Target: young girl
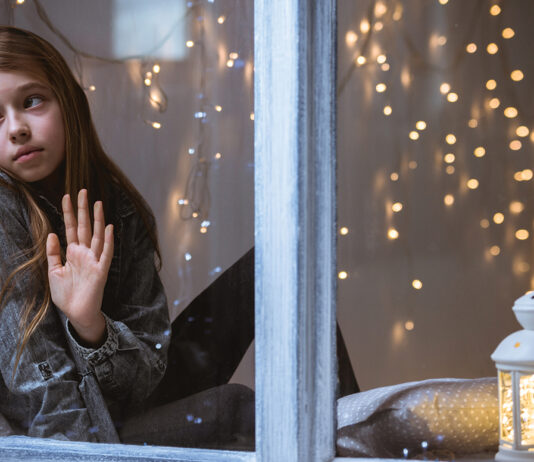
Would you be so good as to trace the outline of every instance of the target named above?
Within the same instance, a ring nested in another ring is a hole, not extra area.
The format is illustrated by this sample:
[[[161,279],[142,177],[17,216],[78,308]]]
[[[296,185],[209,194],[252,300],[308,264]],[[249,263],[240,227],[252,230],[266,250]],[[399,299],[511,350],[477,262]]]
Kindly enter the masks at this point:
[[[226,380],[209,382],[208,386],[190,386],[186,394],[207,390],[183,400],[184,393],[171,393],[163,400],[155,391],[166,371],[171,332],[166,299],[158,273],[160,259],[154,215],[139,193],[103,150],[93,126],[86,96],[59,53],[46,41],[28,31],[0,26],[0,413],[3,418],[2,433],[85,441],[191,445],[218,447],[250,446],[253,434],[253,395],[239,386],[226,386],[205,390]],[[174,360],[171,378],[186,374],[188,369]],[[252,338],[252,330],[243,341],[241,354]]]

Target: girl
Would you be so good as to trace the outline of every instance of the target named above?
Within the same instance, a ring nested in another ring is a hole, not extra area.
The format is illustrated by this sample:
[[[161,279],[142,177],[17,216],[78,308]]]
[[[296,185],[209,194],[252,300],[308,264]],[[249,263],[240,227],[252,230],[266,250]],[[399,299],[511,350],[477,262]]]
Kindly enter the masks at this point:
[[[0,25],[0,413],[5,418],[4,433],[87,441],[193,445],[217,447],[250,447],[253,435],[253,394],[239,385],[213,388],[186,399],[176,399],[225,382],[229,374],[200,386],[188,384],[187,393],[173,392],[168,380],[165,393],[154,392],[166,371],[171,332],[166,299],[158,273],[160,258],[154,215],[141,196],[103,150],[92,123],[87,99],[62,57],[49,43],[28,31]],[[177,364],[175,355],[172,377],[187,375],[187,365]],[[242,341],[243,353],[252,337],[252,328]],[[188,342],[187,330],[179,329]]]

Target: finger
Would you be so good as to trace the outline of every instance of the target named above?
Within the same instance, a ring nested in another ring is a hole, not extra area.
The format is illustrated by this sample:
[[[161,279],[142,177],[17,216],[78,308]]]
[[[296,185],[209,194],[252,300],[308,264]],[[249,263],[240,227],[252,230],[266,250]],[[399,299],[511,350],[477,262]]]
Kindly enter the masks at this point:
[[[75,218],[71,200],[69,195],[67,194],[63,196],[62,203],[62,208],[64,217],[65,229],[67,241],[67,245],[74,243],[78,243],[77,226],[76,218]]]
[[[89,212],[88,208],[87,189],[81,189],[78,195],[78,227],[77,231],[79,243],[89,247],[91,242],[91,226]]]
[[[94,230],[91,242],[91,249],[95,255],[97,259],[99,259],[103,249],[105,234],[105,222],[103,210],[103,206],[101,201],[97,201],[94,205],[94,223],[93,230]]]
[[[100,259],[100,263],[105,271],[108,272],[110,267],[113,256],[114,245],[113,232],[113,226],[114,225],[110,224],[105,227],[105,237],[103,249]]]
[[[48,265],[48,271],[51,272],[63,266],[62,264],[60,252],[60,245],[59,240],[56,234],[50,233],[47,238],[46,246],[46,250]]]

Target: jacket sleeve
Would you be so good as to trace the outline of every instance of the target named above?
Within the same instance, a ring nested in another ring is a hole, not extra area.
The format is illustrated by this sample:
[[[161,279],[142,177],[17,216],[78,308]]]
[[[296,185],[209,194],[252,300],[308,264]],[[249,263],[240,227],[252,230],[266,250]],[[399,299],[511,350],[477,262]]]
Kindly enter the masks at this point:
[[[167,364],[167,355],[171,330],[166,296],[154,262],[154,248],[143,223],[137,212],[133,211],[122,219],[121,225],[116,228],[115,255],[111,270],[117,265],[120,267],[120,276],[117,283],[118,287],[106,287],[103,310],[106,319],[107,337],[103,345],[97,349],[85,348],[77,342],[75,333],[71,326],[68,327],[69,337],[74,347],[94,372],[105,397],[119,403],[123,409],[127,406],[128,413],[133,413],[142,408],[143,403],[155,388],[162,378]],[[114,286],[112,274],[107,284]]]
[[[84,401],[78,389],[79,379],[76,368],[68,351],[68,345],[53,305],[29,340],[19,360],[18,367],[14,369],[18,343],[20,339],[20,321],[26,300],[35,296],[38,304],[43,300],[43,286],[28,275],[15,278],[13,287],[0,314],[0,370],[3,393],[0,397],[1,412],[13,425],[29,436],[86,441],[94,441],[95,437],[91,431],[91,421]],[[31,246],[28,215],[22,204],[20,194],[0,185],[0,282],[2,286],[10,272],[27,259],[22,252]]]

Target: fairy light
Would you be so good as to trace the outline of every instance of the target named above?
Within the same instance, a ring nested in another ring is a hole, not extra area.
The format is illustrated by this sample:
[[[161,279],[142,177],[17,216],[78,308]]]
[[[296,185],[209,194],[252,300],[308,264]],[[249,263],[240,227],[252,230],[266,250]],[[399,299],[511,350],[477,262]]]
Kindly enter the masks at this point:
[[[414,160],[413,160],[408,163],[408,165],[409,169],[414,170],[416,169],[418,165],[416,161]]]
[[[521,81],[524,77],[524,75],[522,71],[517,69],[511,72],[510,76],[513,81]]]
[[[498,48],[497,44],[493,43],[489,43],[491,44],[488,44],[486,50],[488,53],[489,54],[493,55],[497,53],[498,52]]]
[[[233,52],[229,53],[229,58],[233,60],[237,60],[239,58],[239,54],[236,52]]]
[[[475,148],[474,152],[474,156],[479,158],[484,157],[484,156],[486,153],[486,151],[484,147],[480,146],[476,148]]]
[[[446,143],[452,145],[456,143],[456,136],[453,134],[447,134],[445,138]]]
[[[476,128],[478,125],[478,121],[475,119],[473,118],[468,121],[468,126],[471,128]]]
[[[510,118],[515,118],[518,114],[518,112],[516,108],[514,107],[508,107],[504,109],[504,113],[505,117]]]
[[[161,127],[162,126],[160,122],[153,122],[152,125],[153,128],[157,130],[159,130]]]
[[[255,116],[254,113],[250,113],[249,117],[251,121],[254,121],[255,120]]]
[[[195,218],[197,218],[199,216],[198,211],[197,213],[196,211],[192,213],[192,217]]]
[[[152,69],[154,73],[158,74],[160,72],[161,68],[159,64],[154,64]]]
[[[389,228],[388,233],[387,232],[388,239],[393,240],[397,239],[399,236],[399,235],[398,231],[394,228]]]
[[[512,28],[508,27],[502,30],[502,37],[505,39],[510,39],[514,37],[515,33],[515,32]]]
[[[404,326],[407,331],[412,331],[414,328],[414,322],[412,321],[407,321]],[[404,449],[404,451],[408,452],[407,449]]]
[[[340,271],[338,274],[338,278],[342,280],[347,279],[348,275],[349,274],[345,271]]]
[[[184,258],[186,261],[190,261],[192,259],[192,255],[188,252],[186,254],[185,252]]]
[[[490,108],[495,109],[497,109],[500,105],[500,100],[497,98],[492,98],[489,102],[489,104]]]
[[[25,0],[18,0],[15,2],[19,5],[20,5],[24,4]]]
[[[448,206],[452,206],[454,203],[455,199],[453,195],[452,194],[449,194],[445,195],[443,200],[445,205]]]
[[[383,28],[383,23],[381,21],[377,21],[374,25],[373,27],[375,31],[381,31]]]
[[[472,178],[467,181],[467,187],[472,190],[473,190],[477,189],[479,185],[479,181],[477,180],[478,179]]]
[[[471,54],[475,53],[477,51],[477,47],[475,43],[469,43],[466,47],[466,51]]]
[[[217,20],[218,24],[224,24],[224,23],[226,19],[227,18],[223,15],[222,15],[220,16],[219,16]]]
[[[205,227],[200,227],[200,233],[205,234],[207,233],[207,228]]]
[[[486,82],[486,88],[489,90],[493,90],[497,87],[497,83],[496,80],[492,79],[491,79]]]
[[[356,58],[356,63],[359,67],[360,66],[366,63],[366,59],[365,56],[361,55]]]
[[[390,174],[390,177],[391,181],[395,182],[398,181],[399,178],[399,174],[396,172],[394,172]]]
[[[489,220],[485,218],[480,220],[480,226],[484,229],[485,229],[489,228],[490,224]]]
[[[234,60],[230,59],[228,59],[226,63],[226,66],[229,68],[233,68],[234,66]]]
[[[414,279],[412,282],[412,287],[417,290],[420,290],[423,286],[423,285],[422,281],[418,279]]]
[[[427,126],[426,122],[421,120],[416,122],[416,129],[419,130],[425,130]]]
[[[455,167],[452,165],[448,165],[446,168],[446,173],[450,175],[454,174],[455,170]]]
[[[378,56],[376,60],[377,60],[377,63],[381,64],[385,63],[387,59],[386,56],[387,55],[382,54]]]
[[[384,92],[387,88],[386,84],[382,83],[380,83],[375,86],[377,92],[380,93]]]
[[[375,4],[374,12],[375,16],[380,18],[381,17],[387,12],[387,7],[384,2],[380,1]]]
[[[220,152],[218,152],[214,155],[215,159],[220,159],[222,156]]]
[[[496,224],[502,224],[504,221],[504,214],[499,212],[498,212],[493,215],[493,222]]]
[[[496,5],[492,5],[490,9],[490,13],[492,16],[496,16],[500,14],[501,13],[501,9],[498,5],[494,4]]]
[[[520,140],[512,140],[509,145],[509,148],[514,151],[520,150],[522,146],[522,144]]]
[[[446,94],[450,91],[451,87],[451,85],[445,82],[440,85],[440,91],[442,94]]]
[[[515,233],[515,237],[519,240],[524,240],[528,239],[529,235],[529,234],[528,230],[524,229],[518,229]]]
[[[347,46],[352,47],[356,43],[358,39],[358,35],[352,30],[350,30],[346,33],[345,37],[345,41],[347,45]]]
[[[391,115],[392,111],[392,110],[391,106],[388,105],[384,107],[383,112],[386,116],[387,116]]]
[[[498,256],[500,254],[501,250],[499,246],[497,245],[493,245],[489,250],[490,254],[493,256]]]
[[[152,82],[153,81],[149,78],[146,78],[144,81],[145,86],[151,86]]]
[[[453,163],[455,160],[455,155],[452,153],[446,153],[444,157],[444,161],[449,164]]]
[[[384,71],[389,71],[390,67],[389,63],[386,62],[381,65],[381,69]]]
[[[400,212],[403,208],[403,204],[400,202],[394,202],[396,203],[392,204],[392,211],[398,213],[396,212]]]
[[[453,92],[451,92],[447,94],[447,100],[450,102],[456,102],[458,99],[458,94]]]
[[[518,201],[512,201],[509,206],[510,213],[517,214],[521,213],[524,209],[524,205],[522,202]]]
[[[437,44],[440,46],[444,46],[447,42],[447,38],[444,36],[439,36],[437,39]]]
[[[416,131],[411,131],[409,134],[409,138],[412,140],[416,140],[419,139],[419,133]]]
[[[214,109],[218,112],[221,112],[222,111],[222,107],[220,105],[216,105],[215,107],[214,105]]]
[[[393,19],[394,21],[398,21],[402,18],[403,14],[403,7],[401,3],[397,4],[395,10],[393,14]]]
[[[367,19],[363,19],[360,23],[360,32],[364,34],[369,32],[370,28],[370,24],[368,20]]]
[[[531,169],[524,169],[521,173],[522,180],[525,181],[529,181],[533,179],[534,173]]]
[[[528,136],[530,131],[529,131],[528,127],[524,126],[518,126],[516,130],[516,135],[520,137],[526,137]]]
[[[90,85],[89,88],[90,91],[92,92],[96,91],[96,89],[95,85]]]
[[[194,41],[190,40],[189,40],[187,41],[186,42],[186,47],[191,48],[194,46]]]
[[[439,0],[439,2],[442,6],[443,5],[447,4],[449,0]]]
[[[340,228],[340,234],[343,235],[347,235],[349,233],[349,229],[347,227],[344,227]]]

